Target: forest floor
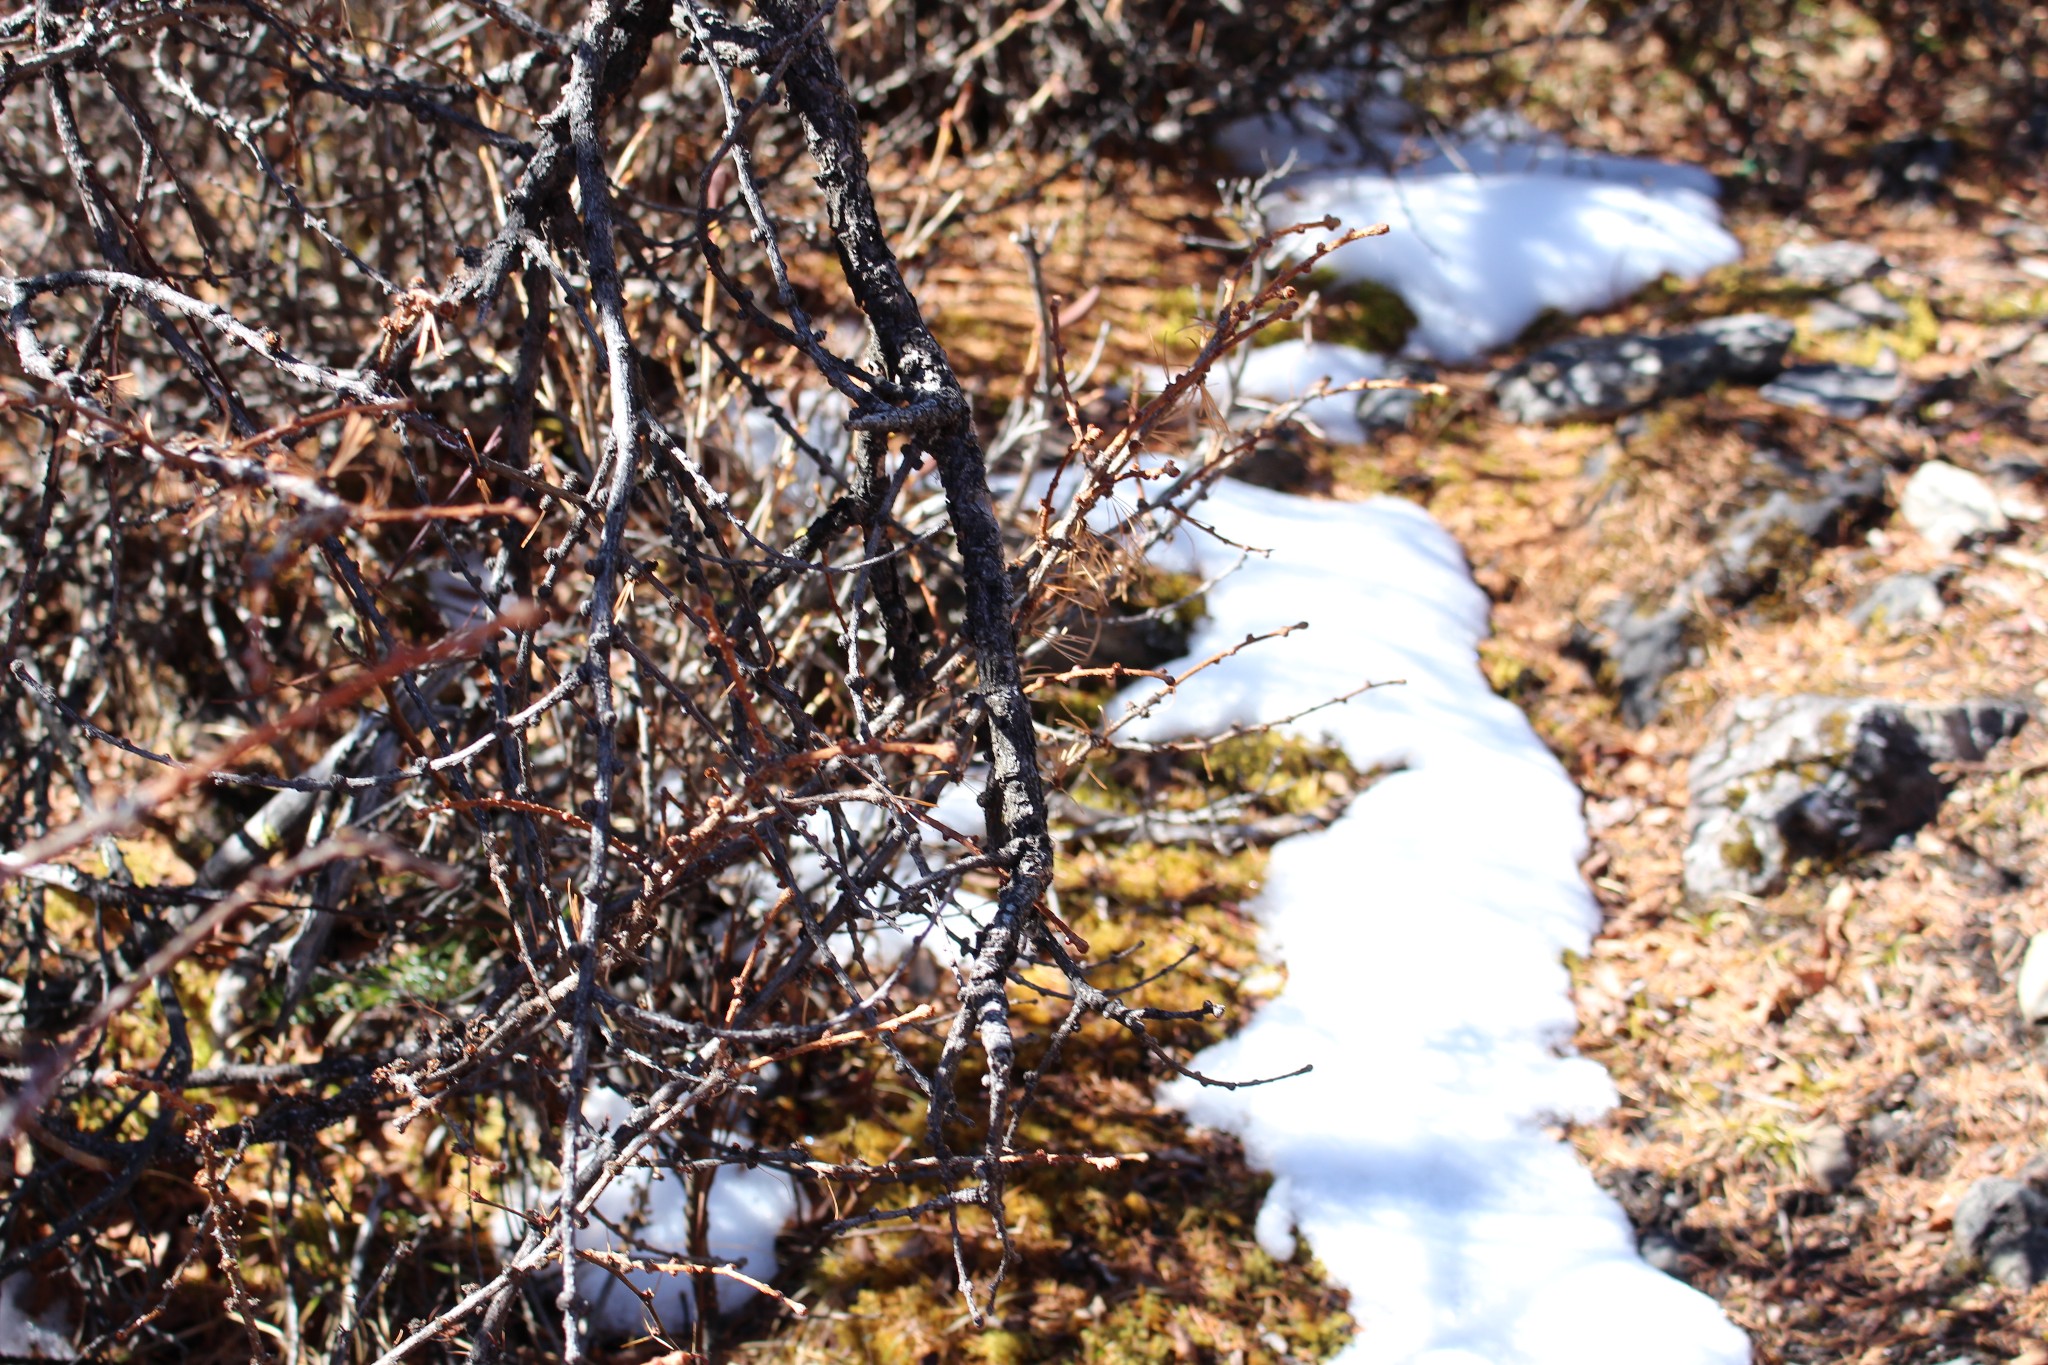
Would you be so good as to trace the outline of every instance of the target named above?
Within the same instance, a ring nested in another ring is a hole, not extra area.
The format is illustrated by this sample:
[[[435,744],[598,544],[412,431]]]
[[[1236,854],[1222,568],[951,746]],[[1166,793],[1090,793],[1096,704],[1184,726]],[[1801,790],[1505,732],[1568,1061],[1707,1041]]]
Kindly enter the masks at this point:
[[[1309,497],[1411,499],[1452,531],[1494,608],[1482,664],[1584,791],[1591,845],[1582,870],[1604,918],[1591,952],[1570,962],[1580,1052],[1607,1068],[1620,1098],[1609,1116],[1558,1130],[1627,1213],[1650,1260],[1713,1297],[1754,1340],[1758,1361],[2048,1365],[2048,1286],[2022,1294],[1981,1279],[1953,1257],[1951,1221],[1973,1181],[2027,1175],[2046,1153],[2042,1038],[2018,1016],[2012,984],[2031,935],[2048,929],[2048,720],[2048,521],[2021,520],[2001,539],[1938,554],[1896,513],[1907,476],[1934,458],[2009,481],[2022,499],[2048,507],[2048,188],[2021,186],[1971,146],[1923,202],[1881,199],[1875,177],[1832,170],[1793,207],[1755,187],[1730,194],[1728,219],[1744,257],[1694,283],[1661,283],[1596,316],[1541,319],[1520,342],[1478,364],[1448,368],[1407,429],[1344,447],[1304,439],[1280,483]],[[1329,1358],[1352,1337],[1344,1299],[1306,1247],[1284,1264],[1260,1249],[1253,1227],[1269,1183],[1230,1136],[1193,1128],[1155,1097],[1164,1072],[1122,1031],[1105,1027],[1081,1039],[1099,1052],[1085,1076],[1053,1076],[1034,1143],[1062,1152],[1147,1152],[1112,1172],[1068,1166],[1020,1173],[1010,1190],[1018,1261],[986,1332],[967,1321],[944,1229],[869,1229],[822,1247],[790,1233],[777,1285],[810,1310],[802,1319],[766,1298],[720,1329],[722,1359],[905,1365],[1086,1360],[1095,1365],[1283,1365]],[[1107,416],[1139,373],[1188,359],[1218,284],[1240,265],[1213,168],[961,155],[946,128],[931,151],[878,164],[878,189],[918,294],[986,424],[997,422],[1038,370],[1039,309],[1016,233],[1034,233],[1086,421]],[[1690,764],[1734,700],[1809,692],[1918,700],[2021,699],[2038,718],[1989,762],[1960,771],[1936,821],[1893,847],[1834,867],[1801,867],[1783,893],[1700,905],[1681,886]],[[1795,360],[1897,361],[1922,401],[1850,423],[1785,410],[1738,386],[1667,403],[1628,421],[1525,427],[1497,413],[1488,378],[1535,347],[1568,335],[1662,331],[1754,309],[1800,321]],[[1168,1040],[1185,1055],[1237,1028],[1284,984],[1249,910],[1266,856],[1075,837],[1058,874],[1073,926],[1170,1008],[1224,1007]],[[1628,726],[1583,637],[1614,602],[1664,598],[1701,563],[1725,523],[1797,468],[1809,475],[1855,463],[1884,468],[1886,508],[1847,538],[1786,559],[1773,590],[1739,609],[1701,605],[1707,630],[1653,725]],[[1274,819],[1324,816],[1371,780],[1325,749],[1263,738],[1183,762],[1106,762],[1083,773],[1098,805],[1197,807],[1234,795]],[[1740,158],[1704,147],[1682,113],[1624,118],[1598,51],[1568,48],[1518,76],[1538,121],[1608,150],[1688,161],[1732,177]],[[823,1058],[775,1097],[760,1139],[806,1136],[818,1156],[889,1160],[922,1140],[917,1096],[886,1078],[852,1079]],[[1867,242],[1888,262],[1874,284],[1908,313],[1897,328],[1819,335],[1803,324],[1821,294],[1772,274],[1772,253],[1792,237]],[[489,1259],[468,1176],[418,1134],[364,1146],[360,1185],[404,1176],[472,1240],[410,1244],[439,1270]],[[1945,571],[1940,620],[1860,627],[1851,612],[1888,576]],[[179,1328],[233,1336],[216,1292],[194,1278]],[[1540,103],[1572,88],[1603,92],[1603,121]],[[1063,1012],[1050,997],[1020,1004],[1025,1027],[1048,1031]],[[179,988],[204,1000],[220,962],[194,960]],[[1104,696],[1046,690],[1044,706],[1100,707]],[[391,1299],[440,1289],[425,1274],[398,1277]],[[386,1336],[425,1301],[381,1306]],[[1150,582],[1150,602],[1172,600],[1187,583]],[[672,1360],[642,1341],[614,1359]]]
[[[2048,1288],[2022,1297],[1963,1272],[1950,1256],[1950,1216],[1973,1180],[2021,1174],[2037,1153],[2044,1077],[2033,1031],[2018,1020],[2011,983],[2030,934],[2048,928],[2048,890],[2034,854],[2048,825],[2048,731],[2037,722],[1981,769],[1961,773],[1937,821],[1899,846],[1835,868],[1804,870],[1781,895],[1708,906],[1688,903],[1680,882],[1689,762],[1731,699],[1809,692],[1939,700],[1989,696],[2039,702],[2048,668],[2048,527],[2022,521],[2002,543],[1938,554],[1891,511],[1744,609],[1714,611],[1701,655],[1668,684],[1666,715],[1645,729],[1627,727],[1574,638],[1613,600],[1667,594],[1705,555],[1716,528],[1760,488],[1759,456],[1782,451],[1815,471],[1875,459],[1888,469],[1891,509],[1911,468],[1934,457],[1975,470],[2037,468],[2048,404],[2048,287],[2039,274],[2048,200],[1956,174],[1932,203],[1881,202],[1862,184],[1811,195],[1796,213],[1732,207],[1745,258],[1695,284],[1657,286],[1605,315],[1545,325],[1537,337],[1671,329],[1697,318],[1755,309],[1802,318],[1815,295],[1769,273],[1772,251],[1792,235],[1868,242],[1889,262],[1880,289],[1934,324],[1875,338],[1799,335],[1795,359],[1855,359],[1888,344],[1912,381],[1956,381],[1913,412],[1846,423],[1788,411],[1734,388],[1660,406],[1621,437],[1612,422],[1526,428],[1493,413],[1486,376],[1528,348],[1444,376],[1452,394],[1429,404],[1412,428],[1368,447],[1316,448],[1297,489],[1339,499],[1391,493],[1421,502],[1461,540],[1496,613],[1485,664],[1498,690],[1518,701],[1586,794],[1593,849],[1583,868],[1606,920],[1592,954],[1571,964],[1581,1022],[1575,1045],[1615,1076],[1621,1106],[1569,1136],[1665,1265],[1721,1302],[1767,1361],[2047,1361]],[[1138,167],[1054,180],[1026,207],[996,212],[1004,232],[934,233],[921,284],[956,360],[995,407],[1013,391],[1031,350],[1030,289],[1007,232],[1030,223],[1047,239],[1046,277],[1066,309],[1069,347],[1086,352],[1102,326],[1103,374],[1168,362],[1189,345],[1192,298],[1229,260],[1193,243],[1218,237],[1215,194]],[[1881,578],[1933,569],[1953,569],[1939,623],[1864,630],[1849,612]],[[1161,1333],[1159,1359],[1194,1359],[1184,1333]]]

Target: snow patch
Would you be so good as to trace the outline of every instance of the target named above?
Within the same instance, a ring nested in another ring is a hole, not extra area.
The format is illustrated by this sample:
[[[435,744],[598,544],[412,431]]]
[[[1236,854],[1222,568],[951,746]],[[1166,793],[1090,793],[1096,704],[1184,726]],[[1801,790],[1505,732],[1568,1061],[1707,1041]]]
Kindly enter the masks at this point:
[[[1373,281],[1398,291],[1418,318],[1408,350],[1450,362],[1468,361],[1515,338],[1547,308],[1572,315],[1611,306],[1667,273],[1689,279],[1740,257],[1740,245],[1721,224],[1714,177],[1699,169],[1644,159],[1579,151],[1507,117],[1476,118],[1459,134],[1424,139],[1388,129],[1383,111],[1361,137],[1321,110],[1305,106],[1289,118],[1271,116],[1230,125],[1218,141],[1248,173],[1284,166],[1308,167],[1277,182],[1265,204],[1276,224],[1335,216],[1349,229],[1387,221],[1391,235],[1345,246],[1324,263],[1345,282]]]
[[[1389,371],[1385,358],[1347,345],[1291,339],[1249,351],[1240,367],[1229,363],[1212,372],[1206,386],[1226,413],[1234,404],[1248,406],[1276,405],[1298,398],[1321,382],[1333,390],[1357,381],[1384,379]],[[1363,443],[1368,435],[1357,413],[1365,393],[1353,391],[1316,397],[1303,404],[1295,416],[1331,442],[1349,444]],[[1163,373],[1154,387],[1164,387]]]
[[[51,1307],[39,1315],[32,1315],[21,1303],[22,1293],[29,1283],[28,1271],[19,1271],[0,1281],[0,1355],[22,1358],[72,1359],[75,1355],[62,1305]]]
[[[686,1182],[672,1173],[634,1167],[620,1173],[596,1200],[588,1226],[575,1234],[577,1247],[645,1258],[649,1253],[684,1258],[690,1254],[690,1217]],[[777,1171],[733,1167],[719,1172],[708,1199],[708,1251],[714,1260],[731,1263],[751,1277],[768,1283],[777,1271],[775,1239],[798,1211],[793,1182]],[[594,1329],[606,1334],[640,1336],[648,1326],[641,1302],[606,1269],[579,1262],[576,1279]],[[693,1293],[688,1276],[635,1272],[625,1277],[637,1288],[653,1291],[655,1312],[672,1332],[693,1319]],[[629,1117],[634,1107],[630,1099],[606,1087],[593,1087],[583,1101],[586,1120],[602,1133]],[[735,1312],[757,1292],[730,1277],[719,1277],[717,1294],[721,1312]],[[520,1229],[500,1229],[508,1245],[516,1245]]]
[[[1176,1082],[1165,1095],[1197,1122],[1239,1133],[1252,1160],[1277,1177],[1254,1231],[1270,1254],[1291,1255],[1298,1232],[1351,1296],[1360,1337],[1340,1358],[1347,1365],[1484,1360],[1494,1365],[1747,1365],[1749,1345],[1711,1300],[1640,1261],[1626,1217],[1546,1124],[1601,1115],[1615,1099],[1603,1069],[1567,1050],[1575,1019],[1562,952],[1587,950],[1599,917],[1577,871],[1586,843],[1579,793],[1515,706],[1490,691],[1477,661],[1489,614],[1455,541],[1418,506],[1389,498],[1358,504],[1311,502],[1225,480],[1200,511],[1229,541],[1272,549],[1214,587],[1190,659],[1306,616],[1311,629],[1255,648],[1186,681],[1170,704],[1132,728],[1151,739],[1192,736],[1295,713],[1370,681],[1400,681],[1290,727],[1339,742],[1359,769],[1396,769],[1366,790],[1331,828],[1277,844],[1256,910],[1289,975],[1285,989],[1238,1034],[1195,1059],[1199,1070],[1230,1079],[1277,1075],[1312,1062],[1308,1076],[1233,1093]],[[1230,567],[1238,550],[1185,535],[1172,551],[1209,575]]]

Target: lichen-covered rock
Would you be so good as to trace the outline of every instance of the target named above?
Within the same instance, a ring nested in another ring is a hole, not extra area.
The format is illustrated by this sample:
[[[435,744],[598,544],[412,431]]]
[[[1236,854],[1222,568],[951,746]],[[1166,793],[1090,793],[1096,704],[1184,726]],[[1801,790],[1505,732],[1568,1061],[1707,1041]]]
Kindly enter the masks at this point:
[[[1877,583],[1849,614],[1850,620],[1864,630],[1895,634],[1912,625],[1931,625],[1939,622],[1947,607],[1942,590],[1947,576],[1940,572],[1930,573],[1903,573],[1890,576]]]
[[[1907,324],[1912,319],[1909,310],[1866,281],[1849,286],[1830,298],[1819,298],[1812,303],[1805,318],[1805,326],[1810,334],[1818,335],[1859,331],[1874,327],[1889,327]]]
[[[1775,404],[1843,420],[1858,420],[1901,399],[1906,393],[1906,376],[1895,370],[1880,370],[1850,365],[1818,364],[1788,368],[1760,389],[1759,396]]]
[[[1493,385],[1502,413],[1513,421],[1535,424],[1616,417],[1666,399],[1701,392],[1718,382],[1758,383],[1778,374],[1794,332],[1793,324],[1767,314],[1746,314],[1712,320],[1685,331],[1657,337],[1638,335],[1570,339],[1536,352],[1500,375]]]
[[[1833,299],[1821,298],[1814,301],[1805,315],[1804,326],[1810,335],[1816,336],[1861,331],[1869,326],[1868,318]]]
[[[1999,495],[1986,480],[1971,472],[1942,461],[1930,461],[1917,468],[1902,493],[1900,515],[1939,552],[1946,553],[1969,539],[2000,534],[2010,526]]]
[[[1808,489],[1774,491],[1764,502],[1733,517],[1716,540],[1708,559],[1687,581],[1681,592],[1687,597],[1738,605],[1768,591],[1790,570],[1800,570],[1817,547],[1838,542],[1846,530],[1863,522],[1884,505],[1885,488],[1882,470],[1874,465],[1856,465],[1825,473]]]
[[[1700,631],[1696,604],[1737,606],[1754,599],[1802,572],[1817,549],[1838,542],[1846,531],[1864,523],[1885,505],[1883,472],[1875,466],[1852,466],[1827,472],[1804,488],[1774,490],[1765,500],[1730,519],[1699,568],[1680,584],[1661,608],[1642,603],[1624,604],[1605,618],[1610,635],[1601,645],[1607,661],[1603,676],[1615,692],[1623,719],[1636,728],[1652,723],[1662,711],[1661,685],[1674,673],[1687,666]]]
[[[1866,244],[1846,241],[1830,241],[1818,243],[1789,243],[1778,249],[1773,260],[1773,267],[1779,273],[1799,283],[1824,288],[1839,288],[1871,277],[1883,268],[1883,258],[1877,249]]]
[[[1732,894],[1767,895],[1782,888],[1792,864],[1803,857],[1828,862],[1882,847],[1934,817],[1950,785],[1935,765],[1978,760],[2024,725],[2029,712],[2017,703],[1982,699],[1943,705],[1808,695],[1740,701],[1691,764],[1691,832],[1684,858],[1684,883],[1689,895],[1703,899]]]
[[[1654,722],[1662,712],[1662,684],[1673,674],[1688,665],[1698,631],[1697,615],[1689,603],[1680,602],[1660,610],[1647,612],[1622,608],[1611,614],[1607,621],[1613,635],[1606,645],[1606,675],[1614,690],[1622,717],[1629,725],[1639,728]]]
[[[1987,1177],[1974,1183],[1956,1208],[1952,1225],[1955,1256],[1963,1265],[1978,1269],[2012,1290],[2025,1291],[2048,1276],[2048,1199],[2020,1181]]]
[[[1851,285],[1837,293],[1834,302],[1866,321],[1877,324],[1899,324],[1908,322],[1911,316],[1905,307],[1868,282]]]
[[[1404,429],[1410,424],[1417,408],[1425,395],[1417,389],[1390,388],[1364,391],[1358,397],[1357,417],[1360,425],[1368,435],[1387,431]],[[1419,362],[1397,359],[1389,362],[1386,378],[1406,379],[1419,383],[1434,382],[1437,378],[1435,367]]]

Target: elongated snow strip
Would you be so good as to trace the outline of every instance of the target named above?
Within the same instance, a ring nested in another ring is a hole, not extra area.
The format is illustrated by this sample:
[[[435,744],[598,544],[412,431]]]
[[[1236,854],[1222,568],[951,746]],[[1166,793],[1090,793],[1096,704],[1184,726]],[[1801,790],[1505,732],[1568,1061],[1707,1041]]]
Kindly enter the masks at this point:
[[[1252,1161],[1277,1177],[1256,1229],[1269,1253],[1291,1256],[1297,1229],[1334,1279],[1349,1288],[1360,1331],[1344,1365],[1642,1365],[1746,1365],[1749,1345],[1710,1299],[1642,1262],[1625,1216],[1548,1124],[1596,1118],[1615,1101],[1608,1075],[1567,1048],[1575,1020],[1562,953],[1587,950],[1599,917],[1577,870],[1587,842],[1577,790],[1518,709],[1489,690],[1476,657],[1489,614],[1455,541],[1420,508],[1401,501],[1313,502],[1226,481],[1200,511],[1230,541],[1272,549],[1212,590],[1191,658],[1298,619],[1311,627],[1197,676],[1143,726],[1150,739],[1219,733],[1227,725],[1289,715],[1368,680],[1405,680],[1299,722],[1298,731],[1334,738],[1359,768],[1398,768],[1366,790],[1332,828],[1279,843],[1255,908],[1287,972],[1286,988],[1239,1033],[1196,1059],[1203,1072],[1233,1078],[1278,1074],[1312,1062],[1310,1076],[1233,1094],[1176,1082],[1166,1093],[1197,1122],[1240,1134]],[[1236,559],[1235,548],[1181,541],[1174,567],[1218,572]]]

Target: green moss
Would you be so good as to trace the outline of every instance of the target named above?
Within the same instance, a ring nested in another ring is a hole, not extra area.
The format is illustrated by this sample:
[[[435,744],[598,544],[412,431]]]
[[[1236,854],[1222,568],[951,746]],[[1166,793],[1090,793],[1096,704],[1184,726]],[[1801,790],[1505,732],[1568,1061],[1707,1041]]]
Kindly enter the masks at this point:
[[[1096,757],[1070,779],[1069,792],[1078,803],[1097,810],[1126,813],[1148,810],[1197,811],[1225,798],[1251,796],[1252,814],[1310,814],[1323,812],[1362,788],[1373,775],[1359,774],[1339,747],[1273,731],[1231,738],[1209,748],[1186,752]],[[1189,841],[1201,841],[1198,832],[1191,831]]]
[[[1720,848],[1720,855],[1724,865],[1732,869],[1753,875],[1762,872],[1764,865],[1763,855],[1747,822],[1742,825],[1739,837],[1723,842]]]
[[[1062,894],[1086,891],[1100,894],[1125,905],[1176,906],[1248,899],[1262,877],[1266,860],[1264,850],[1248,850],[1232,855],[1219,854],[1204,844],[1162,845],[1128,844],[1100,853],[1081,851],[1060,861],[1057,881]]]
[[[1263,804],[1281,813],[1305,814],[1324,809],[1333,798],[1357,790],[1359,776],[1340,747],[1270,731],[1231,739],[1201,753],[1197,758],[1210,783],[1233,791],[1257,793]]]
[[[2031,287],[1997,293],[1982,302],[1972,313],[1966,314],[1973,322],[1985,325],[2038,321],[2048,317],[2048,287]]]
[[[803,1365],[1028,1365],[1079,1360],[1124,1365],[1192,1359],[1277,1365],[1334,1355],[1351,1337],[1344,1299],[1306,1252],[1283,1264],[1264,1254],[1251,1234],[1270,1181],[1248,1167],[1234,1139],[1189,1127],[1153,1098],[1160,1070],[1145,1043],[1125,1029],[1091,1018],[1062,1052],[1086,1063],[1050,1067],[1017,1122],[1017,1146],[1069,1153],[1174,1153],[1107,1171],[1080,1165],[1019,1168],[1006,1184],[1006,1223],[1016,1258],[981,1330],[971,1326],[955,1285],[949,1224],[937,1217],[918,1227],[875,1226],[820,1247],[788,1277],[790,1293],[814,1311],[807,1319],[762,1320],[730,1359]],[[1223,1040],[1285,979],[1261,960],[1258,923],[1245,911],[1268,866],[1263,847],[1219,852],[1206,837],[1156,845],[1081,837],[1063,848],[1056,885],[1059,912],[1088,947],[1092,982],[1131,1004],[1190,1016],[1151,1024],[1150,1039],[1179,1056]],[[1232,819],[1324,809],[1365,782],[1334,745],[1264,732],[1234,738],[1205,751],[1133,753],[1092,758],[1067,783],[1075,800],[1102,811],[1194,810],[1238,796]],[[763,1143],[802,1143],[821,1161],[879,1164],[925,1151],[926,1101],[907,1085],[834,1052],[791,1059],[758,1129]],[[1066,978],[1043,964],[1019,968],[1011,997],[1020,1071],[1040,1066],[1068,1007]],[[915,1204],[939,1193],[937,1184],[917,1180],[840,1190],[840,1213]],[[960,1227],[969,1263],[984,1284],[999,1255],[993,1228],[978,1210],[962,1209]],[[904,1030],[897,1039],[919,1067],[934,1064],[944,1033]],[[1179,603],[1197,583],[1158,574],[1138,589],[1156,605]],[[974,1093],[983,1065],[972,1057],[960,1071],[961,1092]]]
[[[1168,607],[1165,618],[1183,630],[1190,630],[1207,617],[1206,601],[1200,591],[1204,582],[1198,575],[1168,571],[1147,564],[1130,586],[1113,603],[1119,611],[1128,614]]]
[[[1048,685],[1035,692],[1032,698],[1042,718],[1064,722],[1082,729],[1093,730],[1099,726],[1108,703],[1114,695],[1113,689],[1105,686],[1067,685]]]
[[[1331,269],[1313,271],[1301,288],[1315,291],[1318,300],[1313,314],[1303,322],[1278,325],[1261,333],[1262,345],[1298,337],[1311,330],[1316,339],[1352,346],[1365,351],[1387,354],[1398,353],[1419,321],[1400,293],[1374,281],[1342,281]]]
[[[1925,297],[1914,295],[1902,299],[1901,303],[1908,315],[1906,320],[1889,334],[1897,339],[1893,345],[1902,360],[1913,360],[1932,352],[1939,340],[1940,326],[1931,304]]]
[[[1745,1159],[1778,1173],[1789,1174],[1797,1171],[1805,1136],[1781,1115],[1766,1112],[1749,1118],[1736,1135],[1735,1148]]]
[[[316,1014],[335,1014],[350,1010],[370,1009],[400,1001],[441,1002],[461,993],[473,985],[478,946],[458,934],[425,944],[401,944],[386,961],[349,967],[344,975],[316,977],[311,1007]],[[264,996],[266,1010],[282,1003],[280,980]]]
[[[1940,325],[1930,302],[1922,295],[1895,296],[1907,318],[1891,325],[1844,333],[1815,336],[1802,331],[1798,345],[1800,352],[1815,359],[1862,366],[1875,366],[1889,353],[1902,362],[1912,362],[1932,352],[1939,340]]]
[[[982,1331],[970,1325],[953,1282],[951,1245],[942,1219],[922,1228],[874,1228],[822,1247],[789,1287],[812,1316],[760,1324],[764,1335],[734,1349],[732,1359],[805,1365],[1040,1365],[1045,1361],[1148,1365],[1192,1359],[1264,1365],[1324,1359],[1351,1339],[1344,1299],[1305,1252],[1282,1264],[1264,1253],[1251,1235],[1270,1180],[1249,1169],[1232,1139],[1189,1128],[1153,1100],[1156,1066],[1130,1032],[1094,1020],[1067,1047],[1088,1066],[1050,1071],[1018,1125],[1018,1144],[1064,1152],[1175,1152],[1175,1157],[1104,1171],[1068,1166],[1018,1170],[1006,1192],[1010,1237],[1018,1257]],[[1267,861],[1262,848],[1222,854],[1205,844],[1091,846],[1079,840],[1060,859],[1060,909],[1098,964],[1093,980],[1136,1005],[1191,1012],[1213,1001],[1221,1016],[1155,1024],[1154,1038],[1179,1054],[1222,1040],[1280,979],[1261,967],[1258,926],[1241,904],[1256,892]],[[1133,754],[1101,767],[1090,804],[1185,805],[1251,791],[1255,812],[1322,803],[1360,781],[1336,749],[1290,737],[1263,734],[1233,740],[1204,755]],[[923,1150],[925,1108],[919,1095],[829,1054],[793,1060],[760,1136],[765,1141],[804,1141],[821,1160],[879,1162]],[[1066,1010],[1063,979],[1044,967],[1029,968],[1012,995],[1020,1068],[1035,1066]],[[846,1211],[916,1202],[938,1191],[914,1181],[849,1192]],[[997,1255],[991,1227],[971,1209],[961,1217],[970,1263],[985,1276]],[[921,1065],[930,1065],[941,1036],[904,1032],[900,1041]],[[963,1068],[963,1089],[976,1085],[976,1064]]]
[[[1553,308],[1543,308],[1522,331],[1511,345],[1511,351],[1524,352],[1540,348],[1576,335],[1578,331],[1576,319],[1572,315]]]
[[[1034,1358],[1031,1338],[1021,1332],[997,1329],[986,1333],[968,1342],[964,1354],[970,1359],[992,1365],[1028,1365]]]
[[[1545,673],[1511,645],[1497,637],[1490,637],[1478,647],[1481,667],[1492,689],[1500,696],[1518,702],[1543,689],[1547,682]]]
[[[857,1352],[849,1357],[873,1365],[923,1365],[927,1362],[943,1359],[948,1339],[929,1318],[925,1294],[913,1285],[883,1290],[860,1290],[849,1307],[848,1335]]]
[[[1350,1340],[1343,1298],[1306,1253],[1280,1264],[1260,1250],[1251,1232],[1270,1181],[1245,1167],[1236,1145],[1214,1134],[1192,1133],[1154,1105],[1144,1054],[1124,1032],[1092,1026],[1078,1043],[1110,1074],[1087,1079],[1054,1074],[1055,1101],[1033,1111],[1020,1127],[1019,1141],[1065,1151],[1177,1150],[1178,1157],[1105,1174],[1071,1166],[1018,1172],[1007,1194],[1012,1240],[1020,1259],[982,1332],[970,1326],[951,1280],[951,1254],[942,1229],[875,1230],[826,1245],[791,1292],[814,1311],[807,1321],[778,1320],[769,1336],[735,1350],[734,1359],[825,1364],[847,1361],[889,1365],[1034,1365],[1038,1362],[1092,1361],[1115,1365],[1202,1359],[1279,1363],[1274,1336],[1296,1360],[1321,1360]],[[1257,960],[1255,926],[1231,907],[1108,906],[1074,916],[1075,928],[1094,943],[1096,957],[1119,955],[1101,982],[1109,988],[1156,974],[1192,946],[1198,951],[1192,980],[1167,978],[1141,990],[1143,1004],[1189,1009],[1205,997],[1235,1007],[1239,980]],[[841,1159],[851,1143],[878,1157],[921,1121],[921,1111],[894,1094],[838,1097],[872,1114],[811,1145],[822,1158]],[[1020,1039],[1043,1038],[1065,1004],[1018,993]],[[970,1215],[963,1220],[972,1260],[985,1270],[994,1252],[987,1225]],[[858,1196],[857,1208],[924,1197],[927,1188],[885,1185]],[[1223,1027],[1200,1025],[1180,1046],[1222,1036]]]
[[[1803,283],[1778,275],[1767,265],[1738,265],[1711,272],[1700,285],[1690,291],[1693,317],[1701,317],[1759,311],[1795,318],[1815,299],[1825,296],[1829,291],[1822,287]]]
[[[1387,468],[1382,450],[1375,446],[1344,446],[1334,448],[1328,453],[1334,484],[1356,494],[1373,495],[1407,492],[1412,499],[1418,489],[1404,485],[1403,479]],[[1424,486],[1422,499],[1426,504],[1429,487]]]
[[[1189,287],[1162,291],[1156,296],[1151,312],[1151,340],[1157,345],[1174,350],[1192,349],[1200,343],[1200,331],[1207,313],[1200,289]]]

